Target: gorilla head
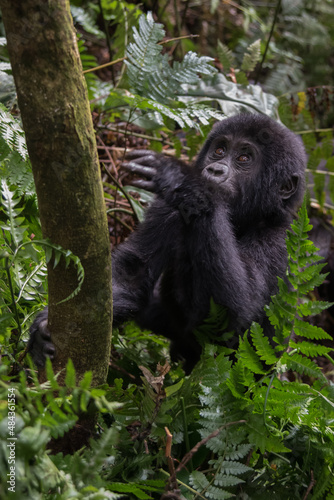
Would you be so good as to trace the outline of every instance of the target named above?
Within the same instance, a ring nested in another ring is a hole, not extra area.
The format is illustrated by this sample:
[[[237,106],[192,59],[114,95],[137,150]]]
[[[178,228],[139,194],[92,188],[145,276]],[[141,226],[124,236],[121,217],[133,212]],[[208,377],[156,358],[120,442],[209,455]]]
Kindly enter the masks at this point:
[[[197,159],[195,167],[201,171],[204,178],[213,183],[217,183],[222,196],[228,197],[234,216],[240,219],[251,216],[257,219],[271,219],[272,223],[285,216],[287,211],[294,211],[301,203],[305,188],[305,181],[304,177],[306,157],[302,142],[297,136],[280,124],[265,116],[244,114],[224,120],[215,125]]]

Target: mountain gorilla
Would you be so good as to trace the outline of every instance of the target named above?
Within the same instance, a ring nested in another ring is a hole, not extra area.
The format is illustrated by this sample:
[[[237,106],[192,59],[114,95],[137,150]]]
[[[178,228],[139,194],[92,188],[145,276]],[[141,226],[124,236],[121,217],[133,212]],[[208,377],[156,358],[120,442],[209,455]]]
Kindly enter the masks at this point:
[[[190,371],[199,358],[200,348],[191,332],[207,318],[211,300],[228,309],[230,321],[229,328],[235,330],[236,336],[254,321],[262,323],[269,336],[270,328],[265,323],[263,308],[277,290],[277,276],[284,277],[287,264],[285,236],[293,217],[302,200],[305,187],[304,177],[306,157],[302,143],[292,132],[266,116],[243,114],[218,122],[209,135],[194,165],[190,166],[178,160],[146,151],[129,153],[126,168],[147,178],[136,183],[156,193],[156,199],[147,210],[145,219],[128,239],[113,252],[113,285],[114,321],[118,324],[133,317],[139,325],[172,339],[171,357],[184,357],[186,371]],[[47,309],[37,316],[31,328],[29,348],[35,363],[42,366],[47,355],[53,357],[54,350],[47,327]]]

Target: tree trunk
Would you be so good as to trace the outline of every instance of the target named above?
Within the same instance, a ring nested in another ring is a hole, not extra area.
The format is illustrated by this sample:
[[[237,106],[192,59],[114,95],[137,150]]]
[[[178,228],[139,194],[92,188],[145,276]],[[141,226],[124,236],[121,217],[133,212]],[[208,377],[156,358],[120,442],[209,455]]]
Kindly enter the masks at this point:
[[[86,370],[93,370],[93,382],[98,385],[106,380],[110,350],[112,317],[110,246],[95,138],[87,94],[68,0],[0,0],[0,4],[7,37],[8,48],[18,95],[18,99],[36,186],[43,235],[54,243],[70,250],[81,259],[85,272],[85,279],[80,292],[74,299],[58,304],[73,292],[78,283],[76,269],[71,265],[67,270],[61,262],[54,269],[52,262],[48,266],[49,300],[49,327],[56,350],[54,368],[57,372],[65,366],[67,359],[71,357],[79,379]]]

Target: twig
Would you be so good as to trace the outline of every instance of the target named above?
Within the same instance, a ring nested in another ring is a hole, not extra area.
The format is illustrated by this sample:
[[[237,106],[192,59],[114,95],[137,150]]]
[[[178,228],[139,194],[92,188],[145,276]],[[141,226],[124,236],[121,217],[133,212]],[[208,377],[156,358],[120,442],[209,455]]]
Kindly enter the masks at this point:
[[[311,481],[305,494],[303,498],[303,500],[306,500],[314,486],[316,482],[314,478],[313,470],[310,471],[311,477]]]
[[[128,58],[125,56],[117,59],[96,67],[87,69],[83,71],[83,74],[94,72],[112,65],[122,62]],[[162,41],[157,44],[162,45],[172,42],[187,38],[195,38],[200,36],[198,35],[194,35],[190,34],[192,35],[187,35],[176,37]]]
[[[182,469],[198,450],[201,446],[205,444],[211,439],[215,437],[225,428],[230,426],[248,422],[245,420],[238,420],[240,421],[230,422],[220,427],[220,428],[213,432],[207,437],[203,439],[194,446],[183,458],[178,466],[176,470],[176,473],[180,471]]]

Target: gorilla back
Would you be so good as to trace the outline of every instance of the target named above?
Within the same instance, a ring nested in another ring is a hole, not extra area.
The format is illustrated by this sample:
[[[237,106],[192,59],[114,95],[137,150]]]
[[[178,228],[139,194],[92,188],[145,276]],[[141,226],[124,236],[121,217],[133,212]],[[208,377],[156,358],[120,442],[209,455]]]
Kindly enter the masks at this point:
[[[286,231],[304,195],[306,157],[301,140],[289,130],[266,116],[243,114],[221,121],[214,126],[198,156],[196,163],[191,166],[172,158],[145,151],[134,152],[129,155],[125,168],[146,177],[136,184],[156,192],[156,199],[147,210],[145,220],[126,241],[113,252],[113,284],[114,319],[117,324],[132,317],[142,326],[172,339],[172,357],[182,356],[185,360],[185,368],[188,372],[198,360],[200,349],[193,336],[193,329],[202,323],[209,311],[210,299],[228,309],[230,318],[229,328],[235,330],[236,337],[254,321],[264,322],[263,308],[277,289],[277,276],[284,277],[287,261],[285,241]],[[45,355],[53,355],[44,313],[41,318],[37,317],[31,329],[30,348],[36,361],[42,363]],[[269,325],[263,325],[269,335]]]

